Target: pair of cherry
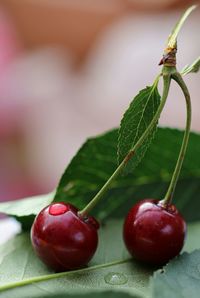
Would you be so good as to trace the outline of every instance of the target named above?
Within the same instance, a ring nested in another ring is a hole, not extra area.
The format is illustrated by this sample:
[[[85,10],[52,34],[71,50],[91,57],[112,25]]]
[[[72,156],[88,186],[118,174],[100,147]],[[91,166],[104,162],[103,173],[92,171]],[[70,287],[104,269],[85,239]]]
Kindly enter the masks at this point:
[[[31,237],[33,246],[36,252],[43,262],[56,271],[62,271],[80,268],[86,265],[93,256],[97,248],[98,242],[98,231],[99,225],[94,217],[79,215],[78,209],[72,205],[61,202],[62,203],[53,203],[42,210],[35,219],[31,232]],[[129,212],[125,220],[123,233],[124,241],[128,250],[132,256],[144,262],[156,265],[162,265],[166,263],[171,259],[179,254],[183,246],[186,232],[186,225],[184,220],[174,205],[165,206],[161,201],[150,199],[146,199],[136,204]]]

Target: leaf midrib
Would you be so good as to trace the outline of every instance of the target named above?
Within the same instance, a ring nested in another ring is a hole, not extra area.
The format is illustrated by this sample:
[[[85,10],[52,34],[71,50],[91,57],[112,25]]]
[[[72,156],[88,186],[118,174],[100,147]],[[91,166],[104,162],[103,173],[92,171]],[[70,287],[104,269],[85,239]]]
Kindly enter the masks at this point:
[[[149,102],[149,100],[150,100],[155,88],[157,87],[155,86],[154,85],[149,95],[144,107],[142,111],[142,114],[140,119],[136,128],[136,132],[135,137],[132,143],[132,148],[135,143],[137,139],[139,133],[139,129],[141,122],[144,118],[144,113]]]
[[[70,271],[63,272],[59,273],[49,274],[40,276],[32,277],[28,279],[21,280],[16,282],[5,284],[1,286],[0,287],[0,292],[16,288],[21,287],[35,283],[39,283],[40,282],[58,278],[60,278],[75,274],[89,272],[100,269],[103,269],[111,266],[120,265],[122,264],[131,262],[132,259],[131,258],[127,258],[127,259],[116,260],[114,261],[96,265],[89,267],[81,269]]]

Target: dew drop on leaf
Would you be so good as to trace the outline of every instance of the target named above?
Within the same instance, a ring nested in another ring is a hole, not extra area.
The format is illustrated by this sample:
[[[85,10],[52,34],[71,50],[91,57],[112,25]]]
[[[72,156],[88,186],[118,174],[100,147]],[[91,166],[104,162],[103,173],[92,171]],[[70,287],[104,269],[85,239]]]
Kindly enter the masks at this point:
[[[128,281],[128,277],[124,274],[116,272],[111,272],[106,275],[105,275],[104,279],[107,284],[114,285],[122,285],[127,283]]]

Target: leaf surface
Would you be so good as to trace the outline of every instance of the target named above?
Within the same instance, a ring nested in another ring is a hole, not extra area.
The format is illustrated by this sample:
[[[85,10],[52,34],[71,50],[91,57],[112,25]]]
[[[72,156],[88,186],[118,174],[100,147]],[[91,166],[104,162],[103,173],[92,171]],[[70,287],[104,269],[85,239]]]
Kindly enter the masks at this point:
[[[106,264],[109,262],[117,260],[126,260],[128,255],[126,251],[122,240],[121,233],[123,222],[120,220],[112,220],[105,225],[100,231],[100,244],[95,256],[86,272],[76,272],[72,273],[68,272],[66,276],[36,283],[22,287],[10,289],[6,291],[0,292],[0,297],[7,298],[21,298],[30,297],[40,298],[43,297],[55,297],[64,296],[77,298],[88,295],[92,295],[97,298],[100,298],[106,291],[110,291],[108,294],[110,298],[120,293],[122,298],[134,297],[140,297],[147,298],[149,293],[149,280],[156,268],[151,268],[133,260],[125,262],[122,264],[110,266],[106,268],[101,268],[94,270],[89,270],[94,266],[100,264]],[[45,275],[53,274],[53,271],[49,270],[35,255],[32,249],[30,242],[29,234],[23,233],[9,241],[0,247],[0,291],[1,286],[11,282],[15,282],[34,277]],[[193,223],[188,226],[188,238],[184,250],[189,252],[200,247],[200,222]],[[115,275],[121,273],[126,279],[124,283],[120,284],[110,284],[106,282],[108,276],[113,276],[115,282]],[[153,278],[153,283],[156,279],[156,290],[157,288],[157,275],[160,276],[157,272]],[[163,291],[160,291],[160,298],[164,298],[168,296],[162,296]]]
[[[162,270],[155,273],[151,281],[152,293],[152,298],[189,298],[187,297],[194,298],[198,298],[200,291],[200,250],[197,250],[189,254],[185,253],[173,260]]]
[[[1,292],[1,286],[11,282],[15,282],[34,277],[53,273],[36,257],[31,247],[29,235],[25,233],[14,238],[4,245],[4,252],[0,266],[0,297],[6,298],[10,297],[15,298],[19,297],[23,298],[27,297],[28,292],[30,297],[39,297],[47,295],[78,294],[89,294],[95,292],[113,291],[117,292],[119,291],[125,294],[130,294],[134,297],[146,297],[148,289],[149,278],[154,269],[142,266],[137,262],[132,260],[124,262],[120,264],[94,270],[89,269],[85,272],[68,272],[65,277],[57,278],[16,288]],[[100,236],[100,244],[97,252],[94,258],[90,264],[91,267],[98,264],[106,264],[112,261],[119,260],[127,260],[128,255],[124,247],[121,235],[122,221],[112,221],[107,224],[101,229]],[[115,274],[125,277],[125,281],[121,284],[117,280],[117,284],[109,283],[110,277],[114,276],[112,280],[116,280]],[[0,252],[3,253],[3,248]]]
[[[139,92],[139,94],[134,98],[129,107],[125,113],[122,119],[119,131],[118,148],[118,160],[120,164],[128,153],[133,149],[137,142],[141,137],[151,122],[159,106],[160,102],[160,96],[157,89],[157,86],[153,85],[154,86],[147,87]],[[156,131],[156,125],[150,132],[139,149],[135,151],[133,156],[128,162],[125,169],[125,173],[132,172],[142,159],[144,155],[151,143]]]
[[[152,144],[140,165],[134,172],[126,176],[120,177],[112,184],[110,190],[106,193],[104,198],[95,208],[92,213],[100,219],[105,219],[109,217],[123,217],[134,203],[141,199],[150,197],[153,198],[162,199],[170,181],[176,162],[179,152],[184,132],[173,129],[163,128],[159,128],[155,138]],[[94,196],[100,189],[111,175],[117,166],[115,151],[117,144],[117,129],[110,132],[97,138],[88,140],[83,146],[67,168],[62,177],[57,190],[55,201],[66,201],[71,202],[82,209]],[[200,135],[191,133],[189,145],[180,178],[177,187],[175,195],[175,202],[188,221],[199,220],[200,216],[199,210],[200,206],[199,196],[200,190]]]
[[[147,197],[162,199],[168,186],[173,171],[176,163],[182,140],[183,132],[177,130],[165,128],[159,128],[155,138],[140,166],[136,168],[134,172],[126,176],[120,177],[112,184],[110,190],[106,193],[104,199],[94,208],[93,213],[98,219],[103,220],[109,218],[124,217],[130,207],[137,201]],[[66,169],[61,179],[56,192],[55,201],[63,201],[70,202],[81,209],[89,202],[100,189],[111,175],[117,166],[116,153],[118,133],[116,129],[100,136],[90,139],[84,144]],[[179,209],[188,221],[200,220],[200,202],[199,198],[200,188],[200,135],[192,133],[190,137],[189,145],[180,178],[175,193],[174,201]],[[9,215],[18,216],[18,219],[30,227],[35,214],[37,214],[44,206],[49,204],[52,200],[52,194],[49,195],[10,202],[0,203],[0,211]]]
[[[18,200],[5,202],[1,202],[0,205],[0,212],[11,215],[19,217],[24,216],[28,216],[37,214],[38,212],[46,206],[53,200],[54,195],[53,191],[52,193],[43,195],[35,196]]]

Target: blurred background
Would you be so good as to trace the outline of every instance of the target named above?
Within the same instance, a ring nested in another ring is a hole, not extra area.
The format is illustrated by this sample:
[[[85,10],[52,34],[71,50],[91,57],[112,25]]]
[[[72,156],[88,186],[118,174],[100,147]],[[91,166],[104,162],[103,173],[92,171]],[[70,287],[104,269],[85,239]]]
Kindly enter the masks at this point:
[[[5,201],[51,191],[57,184],[62,173],[72,157],[87,137],[92,136],[119,125],[120,120],[131,99],[139,90],[152,83],[160,69],[158,66],[168,34],[185,8],[194,2],[187,0],[101,0],[0,0],[0,200]],[[200,21],[200,9],[197,9],[187,21],[179,37],[178,65],[179,69],[199,57],[200,49],[199,31]],[[180,91],[174,86],[160,122],[163,126],[184,127],[185,117],[185,106]],[[200,102],[199,93],[200,75],[188,75],[186,80],[191,91],[193,106],[193,130],[200,131]]]

